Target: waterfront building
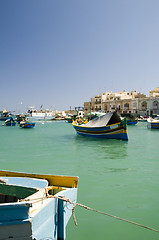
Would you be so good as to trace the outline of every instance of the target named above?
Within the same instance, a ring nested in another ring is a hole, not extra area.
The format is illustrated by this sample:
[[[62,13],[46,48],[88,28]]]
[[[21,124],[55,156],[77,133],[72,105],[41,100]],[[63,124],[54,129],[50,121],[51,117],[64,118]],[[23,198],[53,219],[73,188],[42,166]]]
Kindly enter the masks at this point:
[[[107,112],[116,111],[120,114],[123,113],[129,113],[136,114],[142,116],[151,116],[154,114],[158,114],[159,116],[159,87],[158,87],[153,90],[150,90],[149,93],[150,97],[148,97],[144,94],[140,93],[141,92],[138,93],[134,90],[130,92],[126,92],[125,90],[121,92],[113,93],[112,91],[103,93],[100,95],[96,95],[93,99],[92,97],[90,102],[88,102],[84,103],[84,114],[86,114],[92,111],[101,111],[107,113]]]
[[[111,91],[109,92],[105,92],[100,95],[96,95],[93,99],[92,97],[90,102],[88,102],[84,103],[84,113],[86,114],[89,112],[94,111],[98,111],[107,112],[116,111],[119,113],[138,113],[138,103],[137,99],[143,97],[143,96],[147,97],[144,94],[138,93],[134,90],[130,92],[126,92],[125,90],[121,92],[114,93]]]
[[[138,110],[140,114],[140,116],[146,116],[144,115],[149,116],[150,114],[150,98],[148,97],[144,97],[146,98],[139,98],[138,101]]]
[[[149,93],[150,98],[154,98],[159,97],[159,87],[157,87],[153,90],[150,90]]]

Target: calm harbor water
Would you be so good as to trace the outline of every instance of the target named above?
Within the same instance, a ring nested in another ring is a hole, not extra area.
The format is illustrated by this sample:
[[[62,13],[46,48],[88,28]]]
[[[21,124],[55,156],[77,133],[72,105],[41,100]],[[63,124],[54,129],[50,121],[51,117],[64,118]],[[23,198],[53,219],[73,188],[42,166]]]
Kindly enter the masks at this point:
[[[118,140],[94,139],[78,136],[70,123],[60,121],[58,122],[37,122],[35,129],[20,129],[18,125],[14,127],[1,126],[0,121],[0,169],[25,172],[51,174],[79,176],[78,202],[98,210],[130,220],[159,230],[159,134],[158,130],[147,129],[146,123],[141,122],[136,126],[128,126],[128,132],[129,142]],[[147,240],[155,240],[159,239],[159,233],[144,229],[128,223],[81,208],[77,206],[75,212],[78,225],[76,227],[72,217],[67,226],[67,240],[82,240],[89,239],[94,240],[98,239],[119,240],[138,240],[142,239]]]

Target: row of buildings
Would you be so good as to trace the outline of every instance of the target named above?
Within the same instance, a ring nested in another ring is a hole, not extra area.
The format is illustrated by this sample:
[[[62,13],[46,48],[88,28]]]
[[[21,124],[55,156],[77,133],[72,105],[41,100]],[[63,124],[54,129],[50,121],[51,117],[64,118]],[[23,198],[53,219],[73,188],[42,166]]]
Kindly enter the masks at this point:
[[[109,92],[102,93],[101,95],[96,95],[93,99],[92,97],[90,102],[85,102],[84,105],[84,113],[85,115],[89,113],[89,112],[98,111],[108,112],[112,111],[116,111],[120,114],[125,113],[129,113],[138,115],[143,116],[150,116],[153,114],[159,114],[159,87],[158,87],[153,90],[149,90],[149,97],[148,97],[144,94],[138,93],[134,90],[130,92],[126,92],[125,90],[117,93]]]

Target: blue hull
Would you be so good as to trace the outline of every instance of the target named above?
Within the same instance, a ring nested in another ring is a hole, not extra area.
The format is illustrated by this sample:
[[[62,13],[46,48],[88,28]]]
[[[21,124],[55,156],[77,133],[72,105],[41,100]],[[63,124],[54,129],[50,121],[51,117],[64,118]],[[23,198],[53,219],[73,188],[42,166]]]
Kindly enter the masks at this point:
[[[73,125],[77,133],[80,135],[91,137],[101,138],[110,139],[119,139],[126,140],[127,142],[128,138],[127,131],[125,127],[120,123],[121,124],[116,124],[104,127],[85,127],[82,125]]]
[[[23,128],[34,128],[35,127],[35,123],[26,123],[24,124],[20,124],[20,127]]]
[[[154,129],[159,129],[159,123],[151,123],[151,128]]]
[[[16,122],[10,122],[12,123],[9,122],[5,124],[7,125],[5,126],[15,126],[16,124]]]
[[[131,121],[127,120],[127,125],[135,125],[139,122],[135,121],[133,121],[129,120]]]

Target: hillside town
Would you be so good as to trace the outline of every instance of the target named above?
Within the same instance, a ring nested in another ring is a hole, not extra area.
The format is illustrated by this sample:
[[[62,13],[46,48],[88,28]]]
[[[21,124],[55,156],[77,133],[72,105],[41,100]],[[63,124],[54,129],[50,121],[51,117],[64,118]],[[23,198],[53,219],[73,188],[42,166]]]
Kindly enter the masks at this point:
[[[154,89],[149,91],[149,96],[148,98],[145,94],[139,93],[141,92],[138,93],[134,90],[130,92],[125,91],[114,93],[112,91],[108,92],[105,92],[100,95],[96,95],[95,97],[91,98],[90,102],[85,102],[84,105],[84,113],[85,115],[89,113],[89,112],[100,111],[107,113],[108,112],[115,111],[119,113],[120,114],[125,113],[123,114],[129,113],[142,116],[151,116],[154,114],[159,114],[159,86]]]

